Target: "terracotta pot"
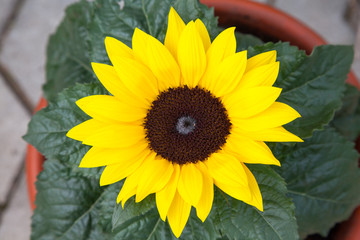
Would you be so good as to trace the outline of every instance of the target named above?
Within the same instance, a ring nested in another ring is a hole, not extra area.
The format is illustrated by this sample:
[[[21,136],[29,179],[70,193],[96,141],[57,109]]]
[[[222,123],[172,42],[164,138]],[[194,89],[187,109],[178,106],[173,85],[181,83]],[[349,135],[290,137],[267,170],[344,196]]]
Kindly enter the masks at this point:
[[[258,3],[245,0],[201,0],[199,1],[215,9],[215,15],[219,16],[219,24],[222,26],[236,26],[238,31],[245,33],[249,33],[259,37],[265,41],[287,41],[310,54],[315,46],[327,44],[325,40],[308,27],[292,17],[283,12],[263,4]],[[34,202],[36,193],[35,183],[36,177],[42,169],[42,165],[44,161],[44,157],[32,146],[28,145],[26,157],[26,171],[28,191],[32,210],[35,208]],[[346,225],[342,225],[337,233],[336,239],[347,240],[360,240],[360,208],[358,208],[350,219],[346,221]],[[354,75],[351,71],[348,76],[347,82],[355,86],[360,89],[360,85]],[[46,100],[42,98],[35,110],[35,112],[46,106]],[[360,150],[359,145],[356,149]]]
[[[37,175],[41,172],[43,168],[42,166],[45,159],[43,155],[36,150],[36,148],[29,144],[28,143],[25,161],[26,179],[29,198],[31,209],[34,210],[36,206],[35,207],[36,188],[35,184],[37,177]],[[34,113],[35,113],[43,108],[47,106],[47,101],[43,98],[41,98],[37,106],[34,111]]]

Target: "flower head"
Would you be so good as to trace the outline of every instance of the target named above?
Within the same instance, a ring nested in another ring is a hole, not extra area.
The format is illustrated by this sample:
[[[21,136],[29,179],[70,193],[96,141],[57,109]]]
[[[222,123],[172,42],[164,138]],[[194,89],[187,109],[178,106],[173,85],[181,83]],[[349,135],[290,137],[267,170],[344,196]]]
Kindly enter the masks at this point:
[[[95,95],[82,98],[75,103],[92,118],[72,128],[66,135],[92,147],[82,159],[80,167],[93,167],[106,166],[100,178],[100,185],[108,185],[126,179],[116,201],[124,204],[131,197],[135,195],[136,202],[141,201],[150,194],[155,193],[157,207],[161,218],[168,221],[175,236],[179,237],[186,224],[192,206],[196,208],[197,216],[204,222],[212,207],[214,192],[214,184],[227,194],[263,211],[262,197],[256,180],[244,163],[281,165],[263,141],[302,141],[297,137],[286,130],[281,126],[301,116],[288,105],[276,101],[281,92],[280,88],[272,87],[277,77],[279,69],[275,51],[266,52],[248,59],[246,51],[236,52],[235,28],[229,28],[221,32],[212,43],[206,28],[200,19],[185,24],[172,7],[168,19],[168,27],[164,43],[136,28],[132,40],[132,49],[116,39],[109,37],[105,39],[106,50],[113,66],[92,62],[92,67],[98,78],[112,95]]]

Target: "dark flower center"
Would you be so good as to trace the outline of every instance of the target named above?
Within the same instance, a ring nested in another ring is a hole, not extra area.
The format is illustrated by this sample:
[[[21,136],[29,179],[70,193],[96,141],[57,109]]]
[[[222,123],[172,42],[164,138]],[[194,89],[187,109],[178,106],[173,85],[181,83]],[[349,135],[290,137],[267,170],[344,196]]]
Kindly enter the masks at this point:
[[[144,127],[146,131],[146,137],[149,143],[150,148],[162,157],[172,162],[180,164],[193,163],[206,160],[211,154],[219,150],[226,142],[226,138],[230,131],[231,125],[226,110],[220,100],[212,95],[209,91],[197,87],[192,89],[185,87],[171,88],[159,94],[158,98],[154,101],[145,118]]]

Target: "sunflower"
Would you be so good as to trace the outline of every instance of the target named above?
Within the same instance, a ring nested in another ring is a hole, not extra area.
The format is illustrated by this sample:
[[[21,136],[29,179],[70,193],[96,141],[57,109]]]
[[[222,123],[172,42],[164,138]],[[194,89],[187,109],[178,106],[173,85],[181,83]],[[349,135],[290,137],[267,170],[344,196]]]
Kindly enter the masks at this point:
[[[128,199],[135,195],[135,201],[140,202],[150,194],[155,193],[156,204],[161,219],[168,222],[176,237],[180,236],[187,222],[192,206],[196,209],[197,216],[204,222],[211,211],[214,194],[214,184],[224,192],[232,197],[251,205],[263,212],[262,197],[256,180],[245,164],[264,164],[281,165],[263,141],[273,141],[296,142],[302,140],[281,126],[301,116],[292,107],[277,101],[282,89],[273,86],[279,71],[279,64],[276,60],[276,51],[266,52],[247,59],[247,51],[236,52],[235,28],[229,28],[223,31],[211,42],[208,32],[202,21],[198,19],[185,24],[172,7],[168,17],[168,26],[164,44],[139,29],[135,29],[132,39],[132,49],[114,38],[106,37],[105,46],[112,66],[99,63],[92,63],[92,67],[99,80],[112,95],[93,95],[80,99],[75,103],[92,118],[76,126],[68,132],[67,136],[92,147],[81,160],[80,167],[90,168],[105,166],[100,179],[100,185],[107,185],[126,179],[116,201],[123,206]]]

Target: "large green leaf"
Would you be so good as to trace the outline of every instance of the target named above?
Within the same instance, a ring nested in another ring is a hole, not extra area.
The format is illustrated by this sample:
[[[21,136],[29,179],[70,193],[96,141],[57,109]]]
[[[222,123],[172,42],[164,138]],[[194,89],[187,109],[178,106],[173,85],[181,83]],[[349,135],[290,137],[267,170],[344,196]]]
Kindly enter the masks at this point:
[[[100,168],[90,169],[79,169],[78,166],[82,158],[89,148],[88,146],[83,145],[79,142],[66,137],[66,134],[71,128],[90,118],[74,103],[79,99],[89,95],[106,94],[107,92],[100,83],[94,83],[90,84],[82,85],[79,84],[60,93],[56,101],[50,102],[48,106],[35,114],[31,120],[28,127],[28,131],[24,137],[24,139],[40,151],[45,157],[50,158],[55,156],[60,158],[60,160],[73,167],[75,171],[79,171],[85,174],[95,175],[99,174]]]
[[[114,229],[120,226],[132,218],[145,214],[150,210],[154,208],[155,204],[155,202],[154,195],[150,195],[139,203],[136,203],[134,197],[133,197],[129,200],[128,200],[123,208],[121,204],[118,204],[114,210],[112,216],[112,228]]]
[[[94,76],[90,65],[89,42],[89,34],[87,28],[87,26],[90,22],[93,15],[93,8],[91,3],[87,3],[85,1],[74,4],[66,10],[66,16],[58,28],[55,34],[50,37],[47,49],[46,74],[46,82],[43,88],[45,96],[48,100],[53,100],[60,91],[66,87],[73,85],[76,82],[89,82],[94,80]]]
[[[194,20],[198,18],[202,20],[202,21],[205,25],[210,35],[211,39],[213,39],[218,35],[219,31],[217,24],[218,24],[217,17],[214,17],[214,9],[212,8],[209,9],[208,7],[202,4],[200,4],[198,0],[176,0],[174,4],[174,7],[179,14],[182,18],[185,23],[188,23],[189,21]]]
[[[328,45],[316,47],[310,56],[306,56],[304,51],[300,51],[295,47],[291,46],[287,43],[269,43],[262,46],[257,46],[248,50],[250,56],[266,51],[277,49],[278,57],[277,61],[280,61],[280,71],[275,86],[281,87],[283,91],[278,101],[286,103],[298,111],[303,116],[285,126],[289,130],[302,138],[310,137],[313,131],[317,129],[322,129],[334,116],[335,111],[341,107],[341,99],[345,88],[344,83],[351,66],[353,55],[353,50],[351,46],[334,46]]]
[[[269,167],[265,166],[250,165],[249,168],[254,175],[259,185],[262,194],[264,206],[264,211],[262,212],[251,206],[223,194],[217,191],[215,195],[212,218],[218,229],[226,238],[224,239],[265,240],[269,239],[276,240],[293,240],[298,239],[296,219],[295,220],[294,206],[290,198],[286,196],[287,191],[284,180]]]
[[[155,37],[161,37],[162,33],[161,31],[167,21],[167,17],[172,0],[161,1],[159,0],[139,0],[131,1],[127,0],[122,2],[118,0],[97,0],[94,12],[94,16],[88,28],[91,44],[91,61],[105,63],[110,63],[104,45],[104,40],[106,36],[111,36],[121,41],[130,47],[133,33],[135,28],[138,28],[150,34]]]
[[[314,132],[313,137],[293,147],[278,146],[277,152],[281,147],[284,154],[279,158],[283,158],[283,165],[279,170],[280,174],[284,177],[288,185],[289,195],[294,201],[296,209],[296,217],[298,222],[300,235],[304,237],[308,234],[316,233],[327,234],[328,230],[337,222],[341,221],[349,217],[355,206],[360,205],[360,193],[359,189],[360,179],[360,170],[358,167],[358,153],[355,151],[353,143],[348,141],[342,137],[332,129],[326,129],[326,130]]]
[[[112,239],[116,239],[131,240],[135,239],[158,240],[167,239],[165,240],[178,239],[173,234],[168,223],[162,221],[155,206],[154,206],[147,211],[140,206],[141,211],[135,208],[137,206],[131,207],[131,211],[121,208],[116,209],[118,210],[121,217],[122,211],[127,211],[125,221],[120,221],[112,233]],[[215,227],[211,219],[208,218],[203,224],[197,217],[193,208],[192,210],[186,226],[183,231],[179,239],[182,240],[215,240],[218,235],[215,231]],[[132,211],[133,213],[132,218],[130,215]]]
[[[90,117],[85,114],[75,103],[79,99],[89,95],[106,94],[106,91],[101,84],[94,84],[78,85],[59,94],[57,101],[50,102],[48,106],[35,114],[31,120],[28,127],[28,131],[24,137],[24,139],[40,151],[44,156],[49,157],[56,155],[68,156],[73,153],[78,152],[81,147],[81,143],[66,137],[66,134],[70,129],[84,121],[89,119]]]
[[[64,164],[56,158],[52,158],[45,161],[44,170],[40,174],[36,184],[38,192],[35,204],[37,205],[32,221],[32,234],[31,239],[41,240],[54,239],[71,240],[75,239],[110,240],[156,239],[160,240],[165,239],[177,239],[173,234],[167,222],[161,220],[156,208],[153,196],[150,196],[142,202],[135,204],[133,199],[129,200],[124,209],[120,205],[116,205],[116,197],[121,188],[122,182],[106,187],[100,187],[98,178],[85,177]],[[203,224],[197,217],[193,210],[180,239],[185,240],[193,239],[200,240],[209,240],[216,239],[217,235],[211,219],[206,220]],[[112,230],[112,221],[115,227]]]
[[[253,47],[258,45],[262,45],[263,43],[260,39],[252,35],[248,34],[244,34],[237,32],[235,32],[236,42],[236,50],[237,52],[241,51],[246,50],[251,47]]]
[[[73,85],[77,82],[92,82],[97,80],[91,68],[91,62],[109,63],[104,44],[104,40],[106,36],[114,37],[131,47],[131,40],[135,28],[138,28],[148,33],[162,41],[164,40],[167,23],[167,17],[172,4],[186,22],[199,18],[206,24],[212,38],[218,33],[217,24],[217,20],[213,14],[213,9],[210,9],[195,0],[107,0],[86,1],[84,0],[70,6],[66,11],[66,16],[58,28],[55,34],[51,36],[47,50],[46,76],[47,80],[44,86],[44,91],[45,95],[48,100],[53,100],[60,91],[65,88]]]
[[[109,187],[99,187],[98,179],[87,178],[71,171],[71,169],[56,159],[50,159],[45,162],[44,169],[40,174],[36,183],[37,191],[36,201],[35,203],[37,207],[32,218],[32,232],[31,239],[35,240],[60,239],[64,240],[85,239],[91,239],[95,240],[102,239],[106,239],[106,234],[103,230],[108,228],[109,223],[101,222],[101,216],[105,213],[111,212],[116,204],[115,200],[119,185],[115,184]],[[111,197],[112,201],[107,200]]]
[[[337,112],[331,124],[339,133],[351,141],[355,141],[360,134],[360,110],[359,106],[360,100],[360,91],[355,87],[351,85],[347,84],[346,89],[343,100],[343,105],[341,109]]]
[[[116,206],[112,217],[113,233],[113,238],[116,239],[154,239],[152,240],[159,239],[177,239],[173,234],[168,223],[163,222],[160,217],[156,208],[154,195],[150,195],[139,203],[135,203],[134,197],[127,201],[123,209],[120,204]],[[187,240],[191,239],[204,240],[216,239],[217,234],[213,223],[211,219],[208,219],[203,223],[198,219],[194,210],[190,213],[190,217],[185,228],[182,233],[180,239]]]

